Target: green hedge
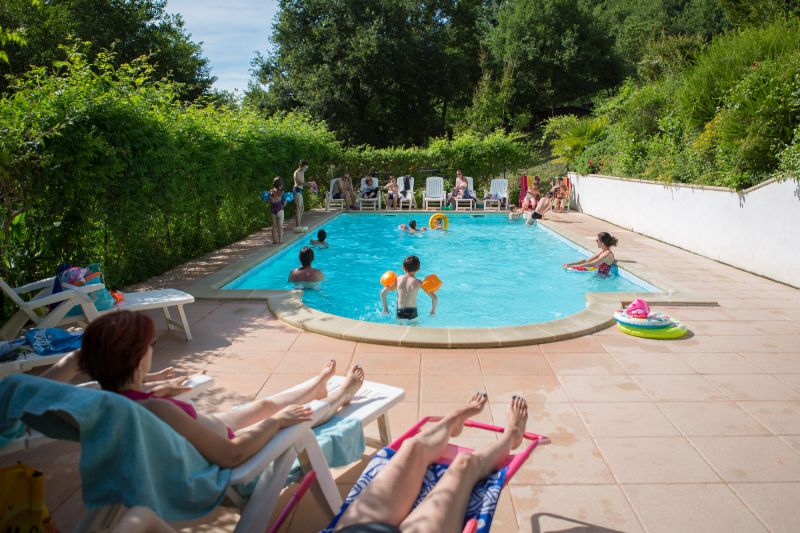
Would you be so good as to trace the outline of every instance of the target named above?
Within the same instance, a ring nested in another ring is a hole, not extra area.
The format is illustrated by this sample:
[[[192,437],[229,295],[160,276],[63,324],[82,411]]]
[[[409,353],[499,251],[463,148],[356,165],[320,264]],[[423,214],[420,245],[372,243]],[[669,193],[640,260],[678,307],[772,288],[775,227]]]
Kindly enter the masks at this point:
[[[797,176],[797,139],[800,126],[800,19],[792,17],[774,21],[768,26],[738,30],[717,37],[679,70],[667,72],[664,77],[641,85],[629,79],[614,96],[599,103],[593,119],[551,120],[548,129],[555,134],[552,143],[555,152],[565,152],[563,146],[580,146],[580,151],[564,159],[576,170],[667,181],[702,183],[744,189],[774,176]],[[590,138],[585,132],[585,122],[605,118],[607,125],[600,134]]]
[[[467,133],[452,140],[435,140],[428,148],[343,148],[326,126],[296,114],[265,119],[251,110],[220,108],[200,103],[186,106],[177,99],[179,86],[168,81],[150,81],[152,70],[144,60],[116,70],[104,54],[90,65],[75,47],[57,74],[37,67],[13,82],[13,92],[0,98],[0,169],[3,277],[15,285],[52,275],[59,263],[85,264],[102,261],[109,284],[119,287],[151,277],[187,260],[237,240],[269,224],[269,211],[259,192],[268,189],[274,176],[282,176],[287,189],[299,158],[312,162],[307,178],[326,186],[331,178],[349,170],[354,176],[375,170],[400,174],[412,169],[460,166],[478,178],[487,178],[530,159],[528,147],[519,137],[498,133],[482,138]],[[312,208],[320,199],[311,197]]]

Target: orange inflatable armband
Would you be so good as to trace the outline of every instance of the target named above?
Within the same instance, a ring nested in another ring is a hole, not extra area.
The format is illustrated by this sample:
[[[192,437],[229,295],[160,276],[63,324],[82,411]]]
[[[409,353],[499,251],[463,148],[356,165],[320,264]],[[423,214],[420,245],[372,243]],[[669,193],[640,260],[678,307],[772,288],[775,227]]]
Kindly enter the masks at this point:
[[[394,271],[387,271],[381,276],[380,281],[383,286],[388,288],[393,286],[396,282],[397,277]]]
[[[421,286],[426,293],[431,294],[437,292],[442,285],[442,281],[434,274],[430,274],[422,282]]]

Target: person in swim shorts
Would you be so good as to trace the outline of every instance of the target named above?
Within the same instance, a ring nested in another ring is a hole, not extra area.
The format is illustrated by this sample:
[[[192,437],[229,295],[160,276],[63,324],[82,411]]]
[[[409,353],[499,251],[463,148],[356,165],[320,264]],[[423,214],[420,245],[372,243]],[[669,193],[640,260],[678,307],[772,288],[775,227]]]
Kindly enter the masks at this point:
[[[304,211],[303,193],[305,184],[305,173],[310,165],[307,160],[299,160],[298,167],[293,174],[294,186],[293,190],[296,212],[296,228],[300,228]]]
[[[535,210],[530,213],[530,215],[526,221],[526,225],[532,225],[536,223],[536,220],[542,219],[544,216],[544,214],[550,210],[552,206],[553,193],[552,191],[547,193],[547,195],[539,200]]]
[[[420,261],[418,257],[413,255],[407,257],[403,263],[403,269],[405,274],[398,277],[395,283],[389,287],[384,287],[381,293],[381,299],[383,306],[383,312],[388,313],[387,293],[395,289],[398,291],[397,304],[397,318],[402,319],[413,319],[418,316],[417,307],[417,294],[423,282],[414,276],[420,270]],[[434,316],[438,302],[438,296],[434,293],[428,293],[431,299],[432,304],[430,315]]]

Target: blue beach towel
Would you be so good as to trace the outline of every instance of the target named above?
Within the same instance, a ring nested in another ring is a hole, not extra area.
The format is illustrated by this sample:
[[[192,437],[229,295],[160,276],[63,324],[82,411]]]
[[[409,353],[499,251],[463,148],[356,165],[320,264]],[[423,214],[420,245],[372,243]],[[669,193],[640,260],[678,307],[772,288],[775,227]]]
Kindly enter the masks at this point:
[[[18,430],[20,422],[52,438],[72,440],[81,442],[80,472],[82,483],[83,502],[90,509],[119,503],[129,507],[145,505],[167,521],[190,520],[208,514],[221,502],[230,480],[230,470],[211,465],[190,443],[157,417],[133,401],[111,392],[78,387],[32,376],[16,374],[0,381],[0,435]],[[59,416],[60,411],[74,419],[79,429]]]
[[[477,533],[486,533],[490,531],[492,519],[506,478],[508,467],[503,467],[475,485],[472,492],[464,520],[464,524],[471,519],[476,518],[478,523]],[[322,533],[332,533],[341,517],[349,506],[369,485],[397,452],[388,447],[384,447],[374,456],[352,488],[339,511],[328,526]],[[423,479],[419,494],[412,508],[420,504],[427,495],[435,486],[447,470],[448,465],[435,463],[430,465]]]
[[[334,416],[325,424],[312,428],[321,449],[323,455],[329,466],[334,467],[344,466],[357,461],[362,457],[365,447],[363,428],[359,419]],[[296,460],[291,471],[286,484],[301,480],[302,474],[299,462]]]

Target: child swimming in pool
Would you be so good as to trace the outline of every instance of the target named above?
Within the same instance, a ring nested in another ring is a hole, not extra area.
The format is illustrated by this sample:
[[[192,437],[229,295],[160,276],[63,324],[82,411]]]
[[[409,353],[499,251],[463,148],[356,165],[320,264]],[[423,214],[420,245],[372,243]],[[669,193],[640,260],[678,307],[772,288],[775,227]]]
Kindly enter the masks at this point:
[[[324,229],[320,229],[317,233],[317,239],[310,239],[310,243],[313,247],[324,248],[328,248],[329,244],[326,242],[327,234]]]
[[[522,211],[516,206],[511,206],[511,209],[508,215],[509,220],[518,220],[523,215],[523,211]]]
[[[412,220],[407,224],[401,224],[398,228],[410,234],[422,233],[428,230],[424,227],[420,228],[417,228],[417,224],[416,220]]]
[[[564,268],[581,269],[587,269],[596,266],[598,274],[606,276],[611,272],[611,268],[615,262],[615,258],[613,253],[610,248],[617,245],[618,240],[607,232],[600,232],[596,238],[596,244],[601,251],[587,259],[578,261],[572,263],[564,264]]]
[[[420,261],[418,257],[413,255],[407,257],[403,263],[403,269],[405,274],[398,277],[396,281],[392,286],[386,287],[381,291],[381,299],[383,306],[383,312],[388,313],[387,293],[395,289],[398,291],[397,304],[397,318],[402,319],[413,319],[418,316],[417,307],[417,294],[423,282],[414,276],[420,270]],[[431,297],[432,304],[430,315],[434,316],[438,302],[438,296],[434,293],[426,293]]]

